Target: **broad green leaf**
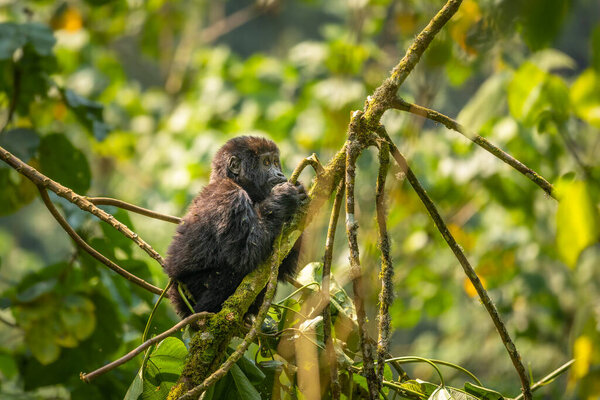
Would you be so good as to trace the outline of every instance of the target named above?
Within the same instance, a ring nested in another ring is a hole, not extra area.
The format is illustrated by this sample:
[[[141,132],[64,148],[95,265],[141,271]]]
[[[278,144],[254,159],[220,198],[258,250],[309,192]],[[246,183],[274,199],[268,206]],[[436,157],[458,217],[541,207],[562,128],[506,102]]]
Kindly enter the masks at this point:
[[[5,378],[10,379],[15,376],[18,372],[18,368],[16,363],[14,359],[11,355],[2,353],[0,356],[0,371]]]
[[[38,192],[34,184],[20,174],[15,170],[9,167],[10,168],[0,168],[0,216],[7,215],[17,211],[22,207],[30,203],[36,196]]]
[[[510,111],[514,118],[529,126],[533,125],[545,116],[560,124],[567,119],[570,105],[569,100],[569,92],[567,87],[563,80],[557,76],[549,74],[539,68],[531,62],[526,62],[516,71],[508,88],[508,101]]]
[[[45,294],[52,292],[55,288],[57,284],[57,279],[49,279],[51,280],[40,281],[24,290],[18,293],[16,299],[20,302],[24,303],[32,301],[36,299]]]
[[[137,400],[143,392],[144,381],[143,378],[143,372],[141,368],[140,368],[134,379],[128,389],[124,397],[124,400]]]
[[[23,161],[27,162],[34,157],[37,152],[40,141],[40,137],[34,130],[26,128],[16,128],[0,134],[0,146],[4,148]],[[0,168],[11,168],[5,162],[0,163]]]
[[[548,46],[559,33],[570,8],[571,1],[567,0],[528,0],[519,3],[520,11],[521,29],[522,35],[526,42],[532,50],[537,50]]]
[[[237,364],[234,364],[230,371],[234,381],[238,394],[238,399],[261,400],[260,394],[252,384],[248,378]]]
[[[244,354],[236,363],[253,384],[256,384],[260,382],[265,379],[265,375],[257,365]],[[234,350],[228,347],[228,354],[231,354]]]
[[[89,189],[91,181],[91,171],[86,157],[83,152],[73,146],[69,140],[64,135],[56,133],[43,137],[39,148],[40,158],[40,166],[42,172],[63,185],[72,189],[79,194],[83,194]]]
[[[0,60],[11,60],[16,49],[23,47],[27,41],[26,36],[22,34],[19,25],[13,22],[5,22],[0,24]]]
[[[25,342],[28,348],[36,359],[42,364],[45,365],[49,364],[57,360],[60,354],[60,347],[55,341],[55,332],[51,325],[48,324],[49,320],[43,321],[39,321],[43,323],[26,330],[25,335]]]
[[[70,89],[66,89],[62,91],[66,104],[74,113],[77,118],[99,142],[105,139],[110,130],[109,126],[104,122],[103,113],[103,105],[79,95]]]
[[[571,182],[562,182],[557,186],[557,190],[560,200],[557,212],[557,233],[556,240],[558,253],[563,260],[569,267],[574,268],[581,252],[590,245],[597,242],[600,236],[600,218],[598,214],[598,210],[592,199],[585,182],[581,181],[575,181]]]
[[[23,24],[20,28],[26,36],[28,41],[40,56],[48,56],[52,54],[52,49],[56,42],[52,30],[48,26],[32,22]]]
[[[592,69],[587,69],[580,75],[570,88],[570,97],[577,115],[587,122],[596,127],[600,127],[600,77],[599,73]]]
[[[508,101],[510,113],[518,120],[523,120],[531,113],[541,94],[542,89],[542,85],[545,80],[546,73],[530,62],[526,62],[516,71],[508,87]]]
[[[474,132],[478,132],[483,125],[493,118],[502,115],[505,111],[505,89],[509,76],[506,72],[494,75],[486,80],[463,108],[457,118],[460,123],[466,126],[469,131]]]
[[[175,337],[169,337],[158,344],[157,348],[153,351],[147,364],[144,374],[142,399],[146,399],[161,400],[166,398],[171,388],[176,382],[182,372],[187,350],[183,342]]]

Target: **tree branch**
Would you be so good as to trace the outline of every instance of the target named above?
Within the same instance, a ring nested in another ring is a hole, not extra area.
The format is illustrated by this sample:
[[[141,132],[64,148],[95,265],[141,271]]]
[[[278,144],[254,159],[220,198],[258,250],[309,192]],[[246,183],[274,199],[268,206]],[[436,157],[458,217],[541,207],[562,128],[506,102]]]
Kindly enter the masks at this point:
[[[341,181],[337,190],[329,222],[325,247],[325,252],[323,258],[322,283],[322,293],[326,303],[323,309],[323,340],[325,344],[327,357],[329,364],[330,376],[331,398],[334,400],[339,400],[341,391],[338,373],[337,361],[331,333],[330,289],[331,268],[334,243],[336,229],[344,193],[344,181]]]
[[[116,220],[113,216],[98,208],[84,197],[76,193],[71,189],[64,186],[44,175],[12,154],[4,148],[0,147],[0,159],[5,162],[39,187],[43,187],[54,192],[59,196],[76,205],[82,210],[90,213],[108,224],[138,245],[143,250],[152,258],[155,259],[164,269],[164,259],[150,245],[140,238],[138,234],[130,230],[127,226]]]
[[[117,199],[104,197],[88,197],[84,197],[90,202],[95,205],[106,205],[113,206],[133,212],[142,215],[156,219],[178,224],[183,220],[181,218],[156,212],[151,210],[128,203]]]
[[[393,69],[390,76],[381,86],[377,88],[373,95],[368,97],[365,112],[365,119],[370,122],[370,126],[375,130],[381,117],[386,110],[390,108],[390,104],[396,97],[396,93],[400,86],[414,68],[425,51],[433,40],[435,36],[456,12],[461,4],[462,0],[448,0],[441,10],[432,18],[428,24],[419,34],[415,39],[401,60]]]
[[[131,273],[121,267],[97,251],[84,241],[68,223],[64,217],[59,212],[50,199],[46,190],[43,186],[37,186],[44,203],[52,215],[63,229],[73,240],[76,244],[96,259],[129,281],[155,294],[161,294],[162,290]]]
[[[214,314],[207,312],[200,312],[189,316],[166,331],[148,340],[122,357],[90,373],[80,373],[80,379],[87,383],[99,376],[116,368],[132,359],[146,349],[168,337],[184,327],[195,322],[200,319],[208,317]]]
[[[540,175],[533,170],[522,163],[478,134],[473,134],[468,132],[465,127],[453,119],[436,111],[417,105],[409,103],[400,98],[395,98],[391,104],[392,108],[412,113],[442,124],[447,128],[456,131],[515,169],[541,188],[550,196],[556,199],[555,191],[552,185]]]
[[[483,304],[491,318],[502,340],[521,381],[523,394],[525,400],[532,400],[529,377],[522,363],[521,358],[496,308],[464,253],[448,229],[436,207],[423,188],[404,158],[390,138],[384,128],[381,126],[378,132],[382,138],[388,141],[392,155],[406,176],[409,182],[425,206],[436,226],[460,263],[465,273],[475,288]]]
[[[376,187],[376,212],[378,229],[379,243],[381,254],[381,264],[380,277],[382,284],[379,300],[380,304],[378,317],[377,366],[377,374],[380,381],[383,380],[384,367],[385,365],[384,360],[389,352],[390,330],[391,318],[389,312],[389,308],[393,301],[394,296],[393,291],[393,275],[394,271],[390,253],[390,243],[387,229],[385,199],[385,186],[386,178],[389,167],[389,145],[385,142],[381,142],[379,152],[379,169]]]
[[[350,277],[353,283],[354,301],[356,309],[357,319],[359,331],[360,343],[363,359],[363,373],[367,380],[370,399],[374,400],[379,398],[380,383],[374,371],[373,350],[369,338],[366,325],[366,312],[364,302],[364,285],[360,263],[357,235],[358,225],[355,215],[354,198],[355,176],[356,160],[362,149],[356,143],[355,133],[352,121],[351,123],[346,158],[346,174],[345,178],[346,192],[346,230],[350,254],[349,258],[350,264]]]
[[[275,290],[277,285],[277,278],[279,267],[281,260],[279,250],[277,250],[272,262],[271,269],[266,291],[263,302],[249,332],[247,333],[242,342],[238,345],[236,349],[222,365],[199,385],[190,390],[182,396],[179,397],[180,400],[197,398],[202,393],[210,386],[215,383],[224,376],[231,368],[243,355],[256,336],[267,313],[275,294]],[[281,241],[281,236],[276,241]]]

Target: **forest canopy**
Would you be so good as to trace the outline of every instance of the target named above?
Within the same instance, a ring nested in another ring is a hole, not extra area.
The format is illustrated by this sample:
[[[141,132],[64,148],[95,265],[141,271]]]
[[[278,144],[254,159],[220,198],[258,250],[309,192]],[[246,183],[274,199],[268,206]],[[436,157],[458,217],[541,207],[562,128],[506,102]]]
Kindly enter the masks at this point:
[[[195,1],[135,0],[4,1],[0,3],[0,393],[1,399],[138,399],[191,398],[292,399],[302,398],[471,399],[533,398],[556,399],[593,399],[600,395],[600,6],[592,0],[396,0],[259,0]],[[220,313],[192,315],[182,323],[161,292],[171,284],[163,268],[167,247],[192,198],[208,183],[212,156],[227,140],[240,135],[266,136],[278,144],[285,175],[304,182],[311,200],[282,231],[269,258],[247,277]],[[297,279],[273,288],[279,262],[299,235],[303,231],[303,246]],[[264,286],[268,298],[255,320],[243,316]]]

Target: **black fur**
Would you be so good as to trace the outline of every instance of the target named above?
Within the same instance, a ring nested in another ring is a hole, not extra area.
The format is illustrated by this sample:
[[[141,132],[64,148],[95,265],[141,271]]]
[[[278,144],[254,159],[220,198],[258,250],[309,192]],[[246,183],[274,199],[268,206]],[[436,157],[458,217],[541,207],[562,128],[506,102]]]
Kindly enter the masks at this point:
[[[245,275],[252,271],[270,255],[276,235],[280,232],[282,225],[292,217],[302,201],[306,199],[304,187],[299,183],[293,185],[286,181],[278,162],[266,167],[259,158],[263,153],[275,154],[278,160],[279,150],[273,141],[257,137],[241,136],[230,140],[218,151],[213,160],[210,182],[193,201],[169,246],[165,269],[170,278],[175,281],[168,294],[179,315],[183,318],[191,314],[177,290],[178,282],[183,283],[193,298],[193,305],[195,312],[205,311],[218,312],[224,302],[235,290]],[[294,276],[301,239],[300,237],[294,247],[283,261],[279,269],[278,279],[283,280],[288,276]],[[255,314],[264,295],[264,290],[249,311]],[[234,165],[239,160],[238,169]]]

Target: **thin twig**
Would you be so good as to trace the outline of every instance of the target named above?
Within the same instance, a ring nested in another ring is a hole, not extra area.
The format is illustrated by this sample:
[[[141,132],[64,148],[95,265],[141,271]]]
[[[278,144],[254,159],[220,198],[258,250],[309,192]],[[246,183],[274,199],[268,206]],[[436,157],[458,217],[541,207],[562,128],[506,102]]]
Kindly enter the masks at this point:
[[[326,302],[323,309],[323,340],[326,346],[326,352],[329,364],[330,376],[331,398],[335,400],[340,400],[341,389],[339,380],[336,355],[331,334],[330,290],[330,284],[332,259],[335,236],[336,229],[344,193],[344,179],[339,184],[336,194],[332,210],[328,227],[325,249],[322,274],[322,289],[323,297]]]
[[[168,93],[177,93],[181,88],[188,65],[194,53],[194,47],[201,43],[209,43],[260,15],[263,12],[267,10],[267,6],[258,10],[254,3],[231,14],[209,26],[203,29],[198,29],[198,23],[201,19],[196,16],[189,19],[181,39],[174,53],[172,62],[166,79],[165,88]]]
[[[524,164],[490,142],[486,139],[479,135],[468,132],[466,128],[455,120],[445,115],[433,110],[417,105],[409,103],[400,98],[395,98],[391,105],[393,108],[415,114],[442,124],[447,128],[456,131],[515,169],[536,184],[550,196],[556,199],[556,195],[553,186],[549,182],[536,172]]]
[[[533,392],[549,383],[567,370],[576,360],[572,359],[555,370],[535,383],[535,384],[531,386],[531,391]],[[520,400],[524,398],[523,394],[521,394],[516,397],[512,400]]]
[[[265,318],[274,296],[277,283],[277,277],[280,263],[279,250],[275,250],[277,254],[273,258],[270,274],[263,302],[254,321],[250,330],[236,349],[221,366],[200,384],[178,398],[181,400],[188,399],[194,399],[201,395],[206,389],[227,374],[231,368],[243,355],[256,336],[260,329],[262,322]],[[276,243],[281,240],[281,234],[276,240]]]
[[[163,258],[148,244],[140,238],[138,234],[130,230],[126,225],[121,223],[112,216],[94,205],[84,197],[76,193],[71,189],[64,186],[44,175],[31,166],[27,164],[2,147],[0,147],[0,159],[4,161],[18,172],[34,183],[38,187],[40,186],[52,191],[77,206],[82,210],[90,213],[110,225],[115,229],[131,240],[164,268],[165,264]]]
[[[84,197],[94,205],[104,205],[113,206],[133,212],[142,215],[156,219],[178,224],[183,220],[181,218],[165,214],[160,213],[141,207],[116,199],[112,198],[102,197]]]
[[[390,253],[390,243],[387,229],[385,199],[385,186],[386,178],[389,167],[389,145],[385,142],[381,142],[379,152],[379,169],[376,187],[376,212],[378,229],[379,243],[381,254],[381,264],[380,277],[382,284],[379,299],[378,329],[377,356],[378,363],[377,368],[377,374],[380,382],[383,378],[385,364],[384,361],[389,351],[390,341],[390,330],[391,318],[389,312],[389,308],[393,301],[393,275],[394,271]]]
[[[323,173],[324,169],[322,165],[314,152],[312,155],[303,159],[300,163],[294,170],[289,180],[292,184],[296,182],[300,174],[306,167],[306,166],[311,165],[315,171],[318,176]]]
[[[346,229],[350,254],[350,277],[353,283],[354,301],[356,309],[359,330],[360,344],[363,357],[363,371],[368,384],[370,400],[378,399],[378,395],[380,387],[380,383],[374,371],[373,351],[368,335],[366,323],[366,312],[364,302],[364,285],[360,263],[357,234],[358,226],[355,215],[354,191],[355,181],[355,165],[359,152],[360,147],[355,140],[356,140],[351,126],[346,155],[346,173],[345,177],[346,193]]]
[[[521,381],[523,394],[526,400],[532,400],[529,378],[521,360],[521,358],[496,308],[464,253],[448,229],[436,207],[408,165],[404,157],[389,137],[385,129],[381,126],[378,132],[381,137],[386,139],[389,143],[392,155],[406,176],[409,182],[423,203],[435,224],[438,229],[458,260],[468,278],[476,289],[481,301],[489,314],[506,348]]]
[[[161,294],[162,290],[124,269],[97,251],[84,241],[68,223],[53,204],[45,188],[39,185],[38,187],[41,197],[48,210],[67,234],[71,237],[76,244],[96,259],[129,281],[155,294]]]
[[[86,374],[84,373],[80,373],[80,379],[88,383],[95,378],[103,374],[112,370],[134,358],[137,355],[141,353],[146,349],[155,344],[172,335],[179,330],[188,325],[193,323],[198,320],[213,315],[212,313],[206,312],[201,312],[189,316],[178,323],[166,331],[148,340],[122,357],[92,372]]]

